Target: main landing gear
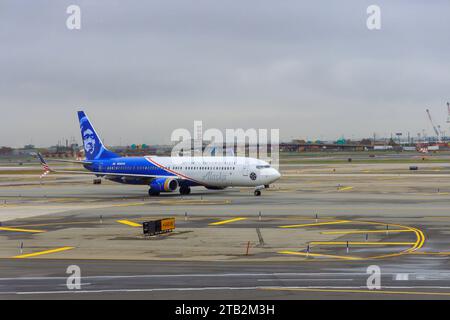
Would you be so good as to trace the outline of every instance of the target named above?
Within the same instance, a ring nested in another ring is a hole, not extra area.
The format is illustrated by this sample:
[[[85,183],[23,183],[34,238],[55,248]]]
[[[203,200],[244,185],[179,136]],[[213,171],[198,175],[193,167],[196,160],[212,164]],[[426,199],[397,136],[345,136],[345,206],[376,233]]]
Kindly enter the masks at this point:
[[[255,190],[254,193],[255,196],[261,196],[261,191],[259,190]]]
[[[151,190],[150,188],[148,192],[148,193],[150,197],[155,196],[159,196],[160,192]]]
[[[181,186],[179,190],[180,194],[183,195],[187,195],[191,193],[191,188],[187,186]]]

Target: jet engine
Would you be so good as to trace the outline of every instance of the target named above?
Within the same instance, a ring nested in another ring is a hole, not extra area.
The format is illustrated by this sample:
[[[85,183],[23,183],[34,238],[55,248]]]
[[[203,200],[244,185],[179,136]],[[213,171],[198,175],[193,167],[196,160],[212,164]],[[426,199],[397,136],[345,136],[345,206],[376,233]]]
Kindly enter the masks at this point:
[[[179,185],[176,179],[170,178],[157,178],[153,180],[152,180],[149,185],[151,191],[156,193],[163,192],[172,192],[178,189]]]

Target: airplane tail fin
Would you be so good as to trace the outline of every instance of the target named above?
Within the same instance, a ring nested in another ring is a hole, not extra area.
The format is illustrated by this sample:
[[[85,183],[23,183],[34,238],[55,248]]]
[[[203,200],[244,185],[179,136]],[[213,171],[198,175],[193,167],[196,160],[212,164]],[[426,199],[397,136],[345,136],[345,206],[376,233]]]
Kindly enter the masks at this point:
[[[38,151],[37,156],[38,157],[43,169],[43,172],[40,177],[42,178],[52,171],[52,170],[48,165],[42,155],[41,155]]]
[[[97,134],[95,130],[84,111],[78,111],[78,115],[83,143],[85,154],[86,160],[91,160],[110,159],[120,156],[108,150],[103,144],[100,138]]]

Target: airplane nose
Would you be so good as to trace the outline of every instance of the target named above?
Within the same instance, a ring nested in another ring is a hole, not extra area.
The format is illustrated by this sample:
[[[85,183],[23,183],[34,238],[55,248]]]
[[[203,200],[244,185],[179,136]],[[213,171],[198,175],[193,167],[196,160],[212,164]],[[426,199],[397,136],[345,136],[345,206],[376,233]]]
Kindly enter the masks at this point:
[[[275,172],[275,178],[278,179],[282,176],[281,175],[279,171],[275,169],[274,168]]]
[[[268,184],[273,182],[277,180],[281,177],[281,174],[276,169],[272,168],[268,168],[261,171],[261,175],[263,179],[265,184]]]
[[[278,180],[281,176],[281,175],[278,170],[272,168],[272,173],[273,181]]]

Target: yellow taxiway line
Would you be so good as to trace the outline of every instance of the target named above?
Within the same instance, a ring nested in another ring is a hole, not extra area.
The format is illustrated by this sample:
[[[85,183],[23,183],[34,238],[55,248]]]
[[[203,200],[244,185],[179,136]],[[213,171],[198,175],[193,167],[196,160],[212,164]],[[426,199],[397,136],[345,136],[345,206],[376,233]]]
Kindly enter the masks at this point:
[[[343,220],[338,220],[340,221],[322,222],[317,223],[301,224],[291,225],[279,226],[279,228],[293,228],[304,227],[315,226],[328,225],[337,224],[348,223],[351,221]]]
[[[133,227],[142,227],[142,224],[137,223],[127,220],[117,220],[116,222],[127,225]]]
[[[32,253],[28,254],[24,254],[12,257],[15,258],[28,258],[42,255],[54,253],[60,252],[73,249],[75,247],[71,247],[67,246],[68,247],[63,247],[49,250]]]
[[[398,229],[394,229],[392,230],[359,230],[339,231],[329,231],[321,232],[321,234],[357,234],[376,233],[384,233],[389,232],[387,233],[396,232],[413,232],[413,230]]]
[[[302,252],[290,251],[286,250],[284,251],[277,252],[280,254],[298,255],[302,256],[306,256],[306,257],[310,256],[315,257],[334,258],[348,260],[358,260],[361,258],[349,256],[330,255],[326,254],[310,253]]]
[[[350,245],[408,245],[410,246],[415,244],[415,242],[354,242],[348,241],[350,242],[342,241],[313,241],[309,243],[312,245],[346,245],[347,243]]]
[[[220,225],[229,223],[243,220],[245,220],[248,218],[244,218],[240,217],[241,218],[235,218],[227,220],[220,221],[208,224],[211,225]]]
[[[6,231],[23,232],[35,233],[39,233],[46,232],[42,230],[28,229],[17,228],[7,227],[0,227],[0,230]]]
[[[423,245],[425,241],[425,236],[422,231],[416,228],[411,227],[407,227],[410,229],[416,234],[417,240],[414,244],[413,247],[408,250],[409,253],[413,252],[421,248]]]
[[[411,246],[399,252],[375,256],[363,257],[352,257],[356,260],[364,260],[388,258],[409,254],[422,254],[416,251],[423,247],[425,240],[425,235],[420,229],[412,227],[391,223],[387,224],[379,222],[369,221],[363,221],[357,220],[353,221],[341,220],[339,221],[298,225],[279,226],[282,228],[290,228],[328,224],[349,223],[374,225],[395,227],[404,229],[378,230],[370,230],[366,231],[358,230],[352,230],[355,232],[367,233],[368,231],[377,232],[413,232],[416,237],[416,241],[414,242],[349,242],[349,245],[359,245],[357,244],[366,245],[383,245],[406,245]],[[347,241],[342,241],[340,242],[323,242],[321,243],[329,245],[335,244],[346,245]],[[331,234],[340,232],[340,231],[321,232],[327,235],[327,233]],[[328,256],[331,258],[342,258],[342,256]],[[318,244],[321,242],[310,242],[310,244]],[[307,255],[302,253],[297,253],[297,255]],[[309,253],[314,258],[314,254]]]
[[[409,254],[422,255],[450,255],[450,252],[412,252]]]
[[[340,293],[363,293],[380,294],[415,295],[429,295],[446,296],[450,296],[450,292],[440,292],[418,291],[401,291],[379,290],[369,290],[347,289],[336,289],[302,288],[294,288],[272,287],[268,287],[264,288],[260,288],[260,290],[284,291],[294,291],[317,292]]]

